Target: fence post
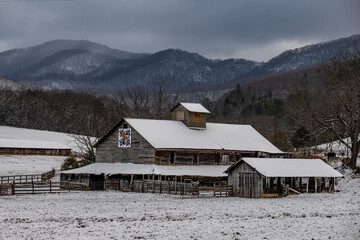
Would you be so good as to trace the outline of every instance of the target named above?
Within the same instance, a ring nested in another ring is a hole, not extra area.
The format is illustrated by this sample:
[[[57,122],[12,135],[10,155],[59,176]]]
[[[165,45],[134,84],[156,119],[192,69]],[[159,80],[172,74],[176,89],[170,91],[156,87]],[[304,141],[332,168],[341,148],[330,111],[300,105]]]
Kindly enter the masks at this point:
[[[121,191],[122,185],[122,179],[120,174],[119,178],[120,176],[119,185],[119,191]]]
[[[34,181],[32,179],[32,193],[35,194],[34,189]]]
[[[171,183],[169,177],[167,178],[168,184],[168,189],[170,195],[171,193]]]
[[[141,192],[144,193],[144,178],[145,180],[144,173],[142,177],[141,188]]]
[[[11,189],[12,195],[15,195],[15,181],[13,181],[13,183],[11,185]]]
[[[159,193],[161,194],[162,192],[162,175],[159,175],[160,179]]]
[[[175,176],[175,183],[173,184],[175,184],[174,188],[175,192],[175,195],[177,195],[177,176]]]
[[[155,175],[153,174],[152,188],[152,193],[154,193],[155,183]]]
[[[52,192],[52,181],[51,180],[49,181],[50,193]]]

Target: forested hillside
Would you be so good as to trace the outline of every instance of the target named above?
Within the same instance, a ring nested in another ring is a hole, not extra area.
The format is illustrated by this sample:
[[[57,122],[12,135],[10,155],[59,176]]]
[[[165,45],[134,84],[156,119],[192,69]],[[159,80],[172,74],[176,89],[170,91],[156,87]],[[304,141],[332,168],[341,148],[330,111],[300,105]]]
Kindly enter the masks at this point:
[[[211,112],[210,119],[217,121],[221,121],[237,123],[246,123],[252,125],[269,139],[276,133],[280,131],[284,133],[290,141],[296,130],[302,126],[306,126],[307,131],[312,131],[312,122],[304,116],[301,116],[300,108],[308,103],[305,100],[311,101],[310,96],[321,93],[324,86],[323,80],[325,76],[324,64],[319,66],[296,71],[292,71],[261,78],[253,82],[242,85],[238,84],[235,89],[229,92],[215,102],[208,102],[207,105]],[[303,99],[306,95],[309,99]]]
[[[178,49],[169,49],[150,54],[142,54],[132,53],[110,48],[103,45],[87,41],[55,40],[32,47],[23,49],[14,49],[0,53],[0,76],[18,83],[25,83],[48,89],[54,89],[101,92],[112,92],[129,88],[143,87],[148,88],[155,82],[162,79],[167,89],[173,93],[190,93],[195,94],[202,91],[210,91],[218,95],[214,90],[222,90],[232,88],[238,83],[244,84],[262,76],[296,70],[330,62],[331,58],[335,56],[339,50],[347,51],[353,49],[355,43],[360,43],[360,35],[355,35],[350,37],[311,45],[286,51],[266,62],[259,62],[238,58],[220,60],[216,59],[209,59],[198,54]]]
[[[294,147],[300,147],[313,146],[323,142],[329,142],[347,137],[352,138],[352,144],[347,146],[356,154],[359,150],[360,114],[360,48],[355,52],[339,52],[338,56],[334,58],[330,64],[316,66],[311,68],[283,73],[262,78],[256,81],[242,85],[237,85],[235,89],[226,94],[216,102],[204,101],[211,112],[210,119],[217,121],[240,123],[247,123],[253,126],[284,151],[289,151]],[[356,160],[352,159],[353,165]]]
[[[20,87],[13,89],[8,87],[0,88],[0,125],[5,125],[19,127],[79,134],[101,137],[103,134],[123,117],[152,118],[165,119],[170,117],[170,110],[174,105],[177,100],[175,96],[166,95],[162,84],[160,82],[149,89],[141,88],[132,89],[116,92],[110,95],[102,95],[96,96],[92,94],[74,92],[67,90],[43,90]]]

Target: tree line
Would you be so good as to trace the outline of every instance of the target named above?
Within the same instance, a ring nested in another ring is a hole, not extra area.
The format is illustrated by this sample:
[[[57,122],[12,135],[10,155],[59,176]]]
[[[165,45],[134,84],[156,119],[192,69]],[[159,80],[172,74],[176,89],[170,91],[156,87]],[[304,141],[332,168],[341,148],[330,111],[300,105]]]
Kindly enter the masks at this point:
[[[352,154],[348,164],[355,169],[360,144],[360,49],[358,45],[353,52],[341,52],[332,59],[331,63],[306,69],[269,76],[241,86],[239,84],[231,91],[215,102],[203,101],[211,111],[210,119],[218,121],[250,124],[254,127],[284,151],[289,151],[295,148],[309,147],[323,143],[338,140],[347,146]],[[343,141],[347,136],[351,139],[350,143]]]
[[[289,72],[266,77],[244,85],[237,84],[235,88],[216,101],[211,101],[205,98],[202,102],[204,106],[210,110],[209,121],[231,123],[249,124],[270,140],[283,151],[290,151],[294,148],[308,147],[349,137],[352,143],[343,142],[352,152],[350,164],[353,168],[356,163],[356,157],[359,152],[360,118],[360,52],[357,47],[355,52],[342,52],[328,64],[307,69]],[[97,95],[88,93],[56,90],[22,89],[15,90],[5,89],[0,89],[0,125],[4,125],[94,136],[100,137],[123,117],[166,119],[170,119],[170,110],[180,100],[178,95],[169,94],[164,84],[164,80],[153,81],[152,87],[148,88],[139,87],[108,94]]]
[[[170,110],[177,100],[176,96],[166,94],[162,80],[154,83],[152,88],[148,89],[140,88],[128,89],[116,92],[109,95],[97,95],[81,92],[54,90],[45,90],[26,88],[21,88],[16,90],[6,89],[0,89],[0,125],[54,131],[100,137],[123,117],[168,119],[170,116]]]

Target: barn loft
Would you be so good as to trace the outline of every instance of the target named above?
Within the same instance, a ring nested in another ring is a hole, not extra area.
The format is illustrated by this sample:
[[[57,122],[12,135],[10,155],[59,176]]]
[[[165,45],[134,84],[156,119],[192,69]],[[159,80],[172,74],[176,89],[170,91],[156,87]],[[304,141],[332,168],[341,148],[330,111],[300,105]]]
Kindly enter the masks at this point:
[[[320,159],[295,159],[273,158],[243,158],[230,166],[225,172],[228,174],[228,185],[233,186],[233,190],[235,195],[242,197],[257,198],[285,194],[290,190],[301,193],[332,192],[337,181],[337,178],[342,177],[342,175]]]

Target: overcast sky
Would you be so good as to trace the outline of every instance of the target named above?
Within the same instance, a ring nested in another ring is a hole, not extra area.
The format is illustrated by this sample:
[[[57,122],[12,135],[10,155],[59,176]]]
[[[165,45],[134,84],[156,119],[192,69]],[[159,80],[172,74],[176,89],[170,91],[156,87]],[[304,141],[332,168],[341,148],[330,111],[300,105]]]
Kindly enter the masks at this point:
[[[110,47],[133,52],[144,52],[151,53],[170,48],[178,48],[197,53],[210,58],[243,58],[260,61],[265,61],[286,50],[314,43],[345,37],[360,33],[360,0],[302,0],[298,1],[284,0],[176,0],[89,0],[67,1],[41,0],[0,0],[0,51],[31,46],[55,39],[84,39],[104,44]]]

